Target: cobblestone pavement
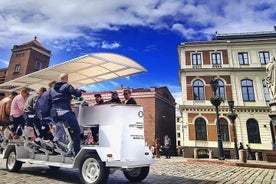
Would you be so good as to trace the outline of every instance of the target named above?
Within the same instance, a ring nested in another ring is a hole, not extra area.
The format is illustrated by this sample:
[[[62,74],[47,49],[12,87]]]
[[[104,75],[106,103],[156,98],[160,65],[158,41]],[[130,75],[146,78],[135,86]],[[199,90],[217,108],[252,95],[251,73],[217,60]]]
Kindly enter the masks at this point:
[[[157,159],[155,163],[151,166],[150,173],[146,179],[140,183],[147,184],[215,184],[239,184],[243,183],[250,184],[248,183],[261,184],[276,184],[276,170],[272,169],[266,169],[246,167],[241,167],[222,164],[218,164],[211,162],[187,162],[187,159],[180,157],[175,157],[171,159]],[[5,161],[0,159],[0,184],[40,184],[44,183],[59,184],[66,184],[64,183],[76,184],[80,183],[78,174],[78,170],[68,169],[62,168],[54,171],[45,166],[24,164],[19,173],[10,173],[5,170]],[[110,184],[122,184],[129,183],[120,171],[116,171],[114,174],[110,174],[108,182]]]

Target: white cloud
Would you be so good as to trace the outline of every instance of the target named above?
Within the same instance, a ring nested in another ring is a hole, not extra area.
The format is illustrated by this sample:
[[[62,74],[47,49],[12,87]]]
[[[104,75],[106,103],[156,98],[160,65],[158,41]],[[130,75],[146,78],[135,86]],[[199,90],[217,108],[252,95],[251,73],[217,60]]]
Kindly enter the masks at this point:
[[[108,43],[105,41],[104,40],[101,44],[101,48],[108,49],[115,49],[120,47],[120,44],[118,42]]]
[[[61,0],[57,1],[51,0],[45,1],[27,0],[23,1],[19,0],[10,1],[4,0],[0,2],[0,34],[1,38],[0,43],[1,47],[9,47],[14,44],[19,43],[23,43],[31,38],[38,36],[42,42],[52,42],[57,39],[64,40],[72,40],[78,38],[84,38],[91,41],[95,40],[96,33],[103,29],[110,30],[118,30],[123,26],[140,26],[149,27],[153,29],[171,29],[179,32],[189,39],[197,32],[208,34],[214,33],[215,31],[224,32],[235,32],[248,31],[271,30],[275,22],[275,12],[276,2],[271,0],[266,1],[262,0],[242,1],[235,0],[231,1],[225,0],[204,2],[206,1],[196,2],[189,0],[184,1],[166,0],[167,1],[153,0],[149,1],[145,0],[136,1],[122,0],[113,1],[105,0],[80,0],[76,1],[70,0]],[[114,44],[109,45],[103,44],[105,48],[113,48],[119,46],[115,40]]]
[[[9,63],[9,61],[1,59],[0,60],[0,68],[4,68],[8,67]]]

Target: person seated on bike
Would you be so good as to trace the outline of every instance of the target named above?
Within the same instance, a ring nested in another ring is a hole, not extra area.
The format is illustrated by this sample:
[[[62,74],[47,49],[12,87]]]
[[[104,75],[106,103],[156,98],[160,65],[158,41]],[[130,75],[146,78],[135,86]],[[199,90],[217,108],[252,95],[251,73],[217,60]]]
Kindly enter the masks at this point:
[[[24,112],[28,113],[29,114],[35,115],[36,109],[36,104],[39,97],[46,91],[48,90],[44,87],[41,87],[37,92],[29,96],[26,100],[24,106]]]
[[[25,121],[23,116],[24,110],[24,105],[25,101],[29,95],[29,91],[31,91],[27,88],[23,88],[20,93],[19,95],[15,96],[11,104],[11,109],[10,116],[12,117],[13,121],[13,126],[12,130],[14,133],[14,138],[17,139],[22,135],[22,127],[23,129],[25,125]]]
[[[24,107],[24,111],[27,115],[28,117],[28,121],[27,119],[29,126],[31,126],[37,128],[39,135],[34,130],[36,137],[37,137],[36,142],[40,139],[37,138],[44,138],[45,140],[49,140],[53,137],[49,132],[50,129],[48,125],[42,123],[40,119],[37,116],[37,114],[38,102],[41,97],[47,90],[45,87],[41,87],[36,93],[29,96],[25,102]]]
[[[75,155],[79,152],[80,148],[81,137],[80,134],[80,127],[74,112],[72,111],[71,107],[71,103],[72,95],[76,97],[80,97],[82,94],[82,90],[78,89],[75,89],[72,85],[68,83],[68,75],[67,73],[64,73],[60,74],[60,82],[57,82],[51,90],[52,109],[56,109],[58,114],[58,120],[63,121],[64,121],[69,125],[70,129],[70,134],[72,138],[73,142],[73,147]]]
[[[10,116],[11,105],[13,98],[19,94],[13,90],[10,95],[4,98],[0,101],[0,129],[1,127],[0,135],[1,135],[3,140],[7,138],[4,135],[4,133],[7,127],[11,124],[9,116]]]

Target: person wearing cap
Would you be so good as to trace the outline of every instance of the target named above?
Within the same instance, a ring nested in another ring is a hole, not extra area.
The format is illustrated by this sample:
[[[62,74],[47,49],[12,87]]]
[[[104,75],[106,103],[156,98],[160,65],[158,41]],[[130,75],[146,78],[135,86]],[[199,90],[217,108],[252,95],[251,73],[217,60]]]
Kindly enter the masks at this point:
[[[121,101],[119,97],[118,96],[118,92],[116,91],[111,91],[111,100],[108,101],[108,103],[117,103],[121,104]]]
[[[97,105],[105,103],[104,102],[101,95],[102,94],[96,94],[94,95],[95,99]]]
[[[131,90],[127,89],[126,90],[125,89],[123,93],[125,100],[124,99],[123,104],[137,104],[136,100],[132,97],[131,96]]]

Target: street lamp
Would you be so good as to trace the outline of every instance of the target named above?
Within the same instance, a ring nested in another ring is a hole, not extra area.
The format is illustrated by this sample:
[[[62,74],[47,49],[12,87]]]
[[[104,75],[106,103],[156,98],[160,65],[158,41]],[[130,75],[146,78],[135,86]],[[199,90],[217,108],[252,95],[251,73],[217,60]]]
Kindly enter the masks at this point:
[[[235,124],[235,120],[237,116],[237,115],[234,110],[234,102],[231,98],[229,101],[228,99],[228,104],[231,112],[232,113],[228,114],[228,118],[231,120],[233,127],[232,129],[234,137],[234,149],[235,159],[239,159],[238,148],[237,141],[236,128]]]
[[[213,90],[214,95],[213,98],[212,96],[210,102],[211,100],[212,105],[214,105],[216,110],[216,122],[217,130],[218,146],[218,158],[219,160],[223,160],[225,159],[224,156],[222,140],[220,128],[219,116],[218,107],[221,103],[223,100],[219,95],[218,97],[216,93],[218,86],[218,80],[214,78],[210,81],[210,82],[212,90]]]

